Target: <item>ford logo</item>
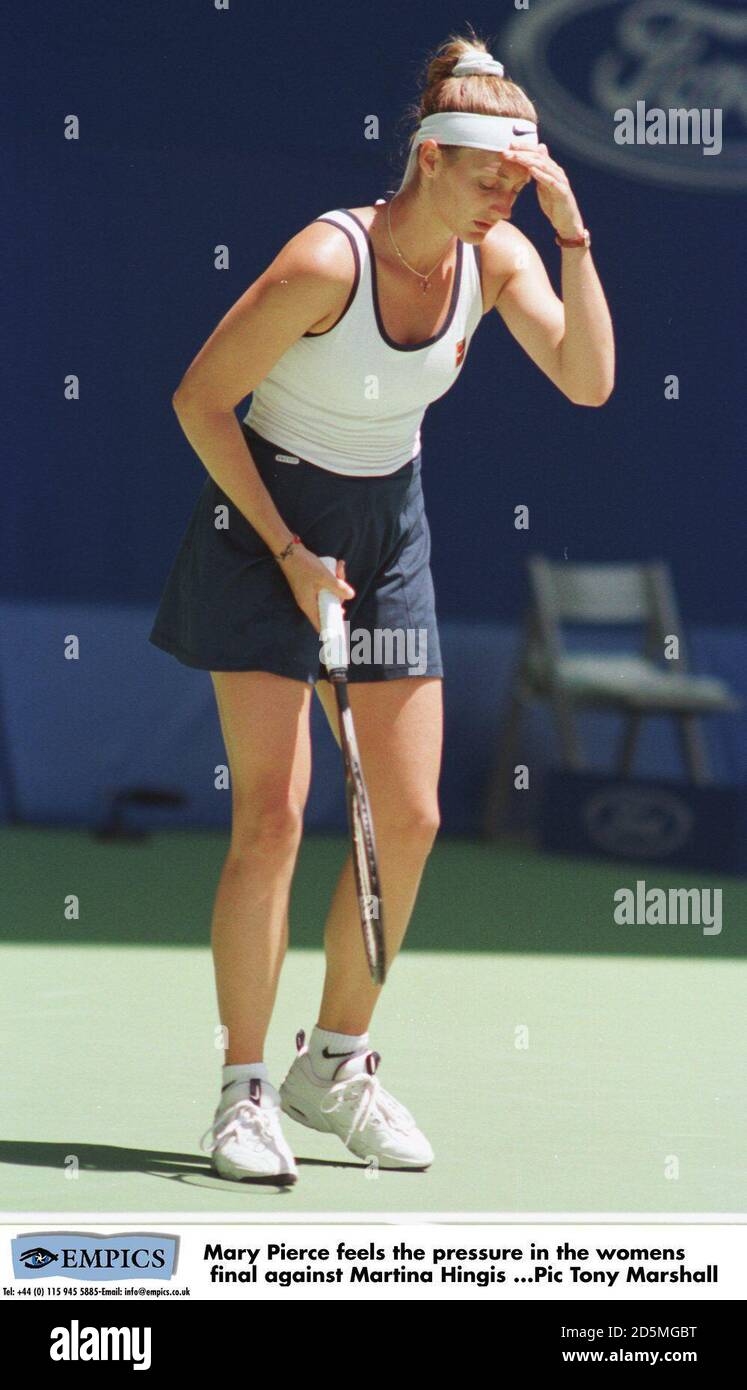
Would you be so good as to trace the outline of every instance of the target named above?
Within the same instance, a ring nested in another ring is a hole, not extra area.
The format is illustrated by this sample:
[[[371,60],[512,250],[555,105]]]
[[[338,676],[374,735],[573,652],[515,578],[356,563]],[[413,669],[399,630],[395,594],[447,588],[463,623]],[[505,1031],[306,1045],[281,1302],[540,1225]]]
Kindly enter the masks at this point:
[[[613,785],[592,795],[583,807],[583,819],[589,840],[608,853],[633,857],[662,857],[680,850],[688,840],[694,823],[693,813],[685,801],[673,793],[657,789],[627,788]]]
[[[743,46],[747,40],[747,15],[724,4],[706,4],[701,0],[546,0],[516,13],[501,34],[511,74],[537,104],[541,124],[540,139],[546,136],[589,162],[620,174],[682,187],[733,189],[747,187],[747,104]],[[690,113],[697,124],[716,117],[723,125],[723,145],[708,151],[695,135],[668,136],[658,144],[651,128],[645,135],[644,107],[649,120],[675,122],[676,112]],[[616,134],[620,111],[629,112],[637,127],[632,143],[617,143]]]

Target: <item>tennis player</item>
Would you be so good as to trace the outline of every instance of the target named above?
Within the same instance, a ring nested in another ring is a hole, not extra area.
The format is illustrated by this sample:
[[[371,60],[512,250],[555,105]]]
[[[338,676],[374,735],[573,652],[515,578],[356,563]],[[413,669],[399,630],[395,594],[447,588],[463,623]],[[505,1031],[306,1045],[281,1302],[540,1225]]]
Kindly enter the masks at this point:
[[[337,1135],[354,1155],[387,1168],[427,1168],[433,1149],[407,1110],[380,1084],[368,1029],[379,991],[370,980],[359,928],[353,867],[348,857],[335,888],[325,926],[326,974],[318,1020],[308,1040],[298,1034],[297,1053],[279,1093],[270,1082],[263,1051],[288,935],[288,903],[310,779],[309,705],[315,688],[338,738],[333,692],[320,659],[318,594],[326,586],[343,600],[351,635],[368,634],[370,660],[349,665],[350,698],[375,825],[390,961],[401,944],[439,823],[438,791],[442,738],[442,667],[421,480],[421,426],[425,409],[456,382],[481,317],[495,307],[525,353],[572,403],[603,405],[613,386],[614,350],[609,313],[589,249],[590,239],[566,174],[538,140],[536,108],[476,35],[451,37],[430,60],[404,176],[397,194],[372,206],[326,211],[295,235],[224,317],[190,365],[173,398],[178,420],[209,474],[168,578],[149,639],[182,662],[211,672],[231,776],[233,829],[215,900],[212,935],[219,1012],[226,1042],[221,1095],[206,1142],[219,1175],[293,1183],[298,1169],[281,1125],[281,1111],[307,1127]],[[561,249],[562,300],[555,295],[538,251],[510,220],[515,199],[531,180]],[[376,640],[376,633],[409,633],[409,644]],[[241,423],[234,409],[251,392],[251,407]],[[335,578],[318,557],[339,556]]]

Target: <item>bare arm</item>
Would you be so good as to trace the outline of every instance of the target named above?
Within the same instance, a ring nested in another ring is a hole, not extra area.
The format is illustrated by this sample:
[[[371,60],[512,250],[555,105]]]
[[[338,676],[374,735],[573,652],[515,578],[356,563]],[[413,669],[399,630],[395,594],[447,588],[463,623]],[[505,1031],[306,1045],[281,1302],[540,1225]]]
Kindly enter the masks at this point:
[[[174,404],[183,432],[213,479],[260,535],[274,554],[282,552],[293,534],[280,515],[255,465],[238,421],[233,411],[210,410],[206,405],[187,404],[176,397]]]
[[[582,248],[562,248],[560,252],[562,293],[565,315],[565,332],[560,344],[561,369],[569,397],[587,405],[600,406],[606,402],[614,389],[615,366],[615,347],[611,319],[605,296],[592,259],[591,250]]]
[[[581,248],[562,249],[562,301],[555,293],[542,260],[532,244],[517,228],[503,225],[500,246],[491,250],[493,267],[501,282],[494,306],[519,344],[550,380],[576,405],[599,406],[607,400],[613,388],[615,358],[613,333],[608,307],[589,250]]]
[[[311,226],[296,235],[226,314],[191,363],[172,399],[182,429],[210,475],[277,556],[292,536],[258,473],[235,413],[236,404],[255,388],[285,351],[312,326],[330,312],[350,282],[341,244],[328,235],[331,229]],[[301,607],[317,629],[316,594],[320,587],[332,587],[343,600],[354,595],[349,585],[335,579],[305,547],[294,546],[287,560],[279,561]]]

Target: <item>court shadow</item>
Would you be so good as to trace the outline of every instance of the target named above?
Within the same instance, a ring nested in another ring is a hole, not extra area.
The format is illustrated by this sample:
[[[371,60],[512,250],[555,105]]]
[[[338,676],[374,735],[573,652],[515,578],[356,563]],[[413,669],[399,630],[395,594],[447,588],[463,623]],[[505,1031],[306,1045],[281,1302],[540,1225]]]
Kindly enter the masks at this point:
[[[295,1154],[296,1163],[299,1167],[304,1166],[320,1168],[340,1168],[347,1169],[364,1170],[368,1165],[361,1160],[353,1161],[347,1160],[325,1159],[321,1159],[309,1157],[301,1157]]]
[[[351,1161],[331,1159],[332,1160],[301,1157],[295,1154],[296,1162],[299,1167],[305,1166],[321,1168],[352,1169],[360,1172],[368,1169],[370,1165],[363,1160]],[[379,1168],[375,1170],[377,1179],[382,1173],[393,1172],[398,1174],[407,1173],[414,1173],[421,1177],[424,1170],[407,1167],[401,1168],[389,1168],[383,1169]]]
[[[187,1182],[195,1178],[206,1179],[218,1190],[236,1189],[237,1183],[216,1175],[207,1156],[165,1151],[158,1151],[101,1144],[18,1141],[0,1141],[0,1164],[56,1170],[64,1174],[66,1170],[71,1171],[71,1160],[75,1160],[78,1172],[137,1173],[176,1182]],[[275,1193],[287,1190],[271,1178],[244,1181],[240,1186]]]

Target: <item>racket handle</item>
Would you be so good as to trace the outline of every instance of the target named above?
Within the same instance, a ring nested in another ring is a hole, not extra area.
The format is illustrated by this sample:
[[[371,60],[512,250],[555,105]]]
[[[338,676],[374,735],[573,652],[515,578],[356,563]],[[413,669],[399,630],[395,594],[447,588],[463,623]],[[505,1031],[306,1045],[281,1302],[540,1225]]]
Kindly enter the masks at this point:
[[[345,636],[345,625],[342,604],[338,597],[331,590],[321,589],[318,595],[318,602],[320,618],[322,645],[322,659],[329,672],[347,669],[348,661]],[[331,573],[336,576],[337,561],[335,557],[322,556],[321,561]]]

